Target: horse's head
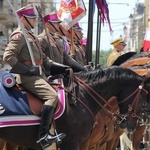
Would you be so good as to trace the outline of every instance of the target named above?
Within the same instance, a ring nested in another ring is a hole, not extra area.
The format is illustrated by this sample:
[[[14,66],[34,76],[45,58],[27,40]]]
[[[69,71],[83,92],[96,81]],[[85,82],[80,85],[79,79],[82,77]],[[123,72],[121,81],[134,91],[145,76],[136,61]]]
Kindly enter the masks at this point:
[[[88,101],[88,105],[94,114],[95,114],[102,108],[104,104],[107,104],[109,99],[114,96],[117,97],[118,107],[119,105],[120,112],[119,114],[115,113],[117,117],[117,121],[121,128],[126,128],[130,131],[134,130],[137,124],[137,120],[141,119],[142,117],[140,113],[140,111],[142,107],[147,101],[149,92],[146,91],[148,91],[147,82],[145,82],[144,78],[140,76],[131,70],[126,68],[118,67],[113,66],[115,67],[110,67],[86,73],[87,74],[80,74],[77,76],[83,79],[87,84],[88,82],[88,86],[87,86],[80,81],[81,83],[81,90],[85,92],[83,92],[86,100]],[[91,86],[92,90],[88,87]]]
[[[134,131],[136,127],[139,122],[143,123],[143,119],[144,119],[143,113],[141,113],[141,111],[144,105],[147,104],[150,99],[150,79],[145,80],[144,77],[142,82],[140,82],[138,81],[124,89],[127,92],[120,93],[118,98],[121,99],[123,99],[119,102],[119,106],[121,109],[121,121],[119,123],[121,124],[119,124],[121,128],[128,128],[126,129],[130,132]],[[128,96],[124,97],[125,93],[128,93]],[[128,105],[128,110],[126,111],[127,108],[126,108]]]
[[[140,108],[140,113],[143,119],[142,122],[140,119],[138,123],[139,125],[143,124],[147,124],[149,122],[150,108],[150,77],[149,77],[145,79],[144,85],[144,89],[146,89],[148,93],[147,96],[147,101],[144,102],[141,109]]]

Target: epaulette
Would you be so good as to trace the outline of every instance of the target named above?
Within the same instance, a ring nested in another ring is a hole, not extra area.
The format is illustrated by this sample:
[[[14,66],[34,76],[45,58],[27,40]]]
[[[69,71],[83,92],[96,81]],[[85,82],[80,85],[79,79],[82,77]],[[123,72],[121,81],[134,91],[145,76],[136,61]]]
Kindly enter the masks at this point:
[[[19,40],[23,39],[23,35],[21,33],[17,33],[13,35],[12,35],[10,39],[13,40]]]

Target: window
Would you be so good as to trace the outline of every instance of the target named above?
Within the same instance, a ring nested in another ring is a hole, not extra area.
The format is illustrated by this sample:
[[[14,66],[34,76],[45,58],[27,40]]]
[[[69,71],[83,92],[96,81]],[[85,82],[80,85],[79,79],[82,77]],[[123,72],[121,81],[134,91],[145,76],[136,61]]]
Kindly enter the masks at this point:
[[[4,8],[3,7],[3,0],[0,0],[0,9]]]
[[[9,7],[8,11],[9,15],[12,15],[13,13],[12,9]],[[13,0],[9,0],[12,5],[13,5]]]

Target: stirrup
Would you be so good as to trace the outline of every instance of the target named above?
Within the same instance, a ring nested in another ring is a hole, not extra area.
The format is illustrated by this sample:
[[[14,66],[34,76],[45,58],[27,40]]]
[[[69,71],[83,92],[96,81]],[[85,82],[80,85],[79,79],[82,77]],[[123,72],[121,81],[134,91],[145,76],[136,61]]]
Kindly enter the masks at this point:
[[[56,134],[57,138],[57,144],[61,144],[62,143],[62,139],[66,137],[66,134],[62,133],[58,134]]]
[[[60,144],[62,140],[66,135],[63,133],[56,135],[47,134],[43,137],[38,140],[37,143],[41,143],[40,144],[42,148],[43,149],[44,149],[52,145],[52,143],[57,142],[59,144]]]

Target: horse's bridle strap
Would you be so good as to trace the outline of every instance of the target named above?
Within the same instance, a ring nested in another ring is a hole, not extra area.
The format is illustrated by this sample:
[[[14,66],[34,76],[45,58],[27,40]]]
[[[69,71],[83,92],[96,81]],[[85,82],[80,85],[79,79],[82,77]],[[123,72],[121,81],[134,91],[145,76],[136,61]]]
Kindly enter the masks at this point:
[[[87,84],[79,78],[76,76],[74,76],[77,83],[78,82],[81,86],[80,82],[81,83],[85,86],[91,91],[98,97],[106,104],[111,108],[112,106],[99,94],[94,90]],[[95,99],[98,104],[101,105],[96,99]]]
[[[106,111],[107,111],[107,115],[108,114],[111,116],[113,116],[114,113],[110,112],[107,108],[103,107],[103,106],[95,97],[91,92],[92,92],[97,96],[104,101],[105,105],[106,104],[111,108],[113,107],[101,96],[94,90],[84,82],[82,80],[75,76],[75,79],[78,84],[86,91],[87,91],[87,92],[100,107]]]
[[[138,87],[136,90],[123,100],[117,103],[119,104],[124,103],[126,101],[140,90],[139,89]]]
[[[94,121],[94,115],[92,111],[88,108],[88,106],[83,103],[82,100],[81,100],[75,95],[69,91],[65,88],[63,88],[63,89],[75,98],[87,109],[90,113],[92,116]]]

